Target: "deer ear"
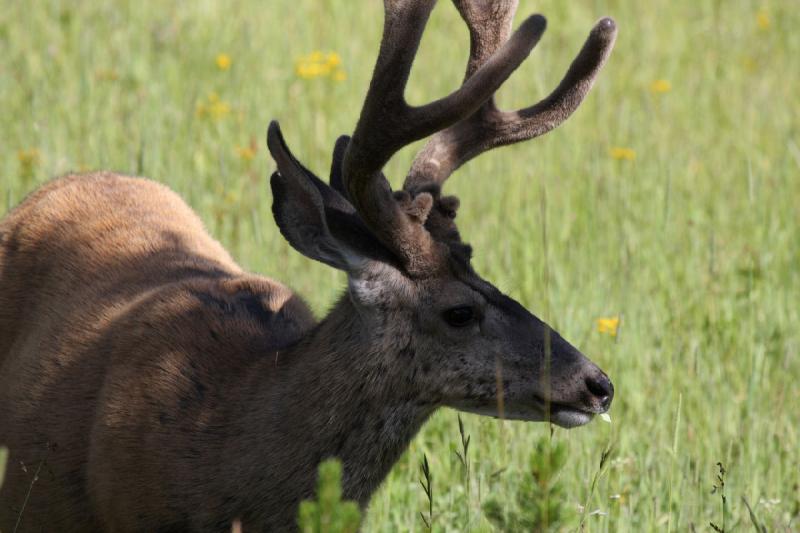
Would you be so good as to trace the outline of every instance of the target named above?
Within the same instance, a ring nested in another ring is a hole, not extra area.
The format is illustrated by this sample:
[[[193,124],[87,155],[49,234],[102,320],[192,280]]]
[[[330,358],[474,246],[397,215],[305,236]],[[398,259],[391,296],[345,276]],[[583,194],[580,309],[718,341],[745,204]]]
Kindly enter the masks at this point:
[[[300,164],[291,153],[286,145],[277,122],[273,121],[269,127],[267,137],[268,148],[279,169],[273,174],[270,181],[273,195],[273,215],[282,234],[295,249],[308,257],[351,273],[360,270],[366,258],[333,236],[327,223],[324,193],[328,196],[336,195],[327,199],[331,202],[345,204],[345,200]]]
[[[350,141],[350,137],[346,135],[342,135],[337,140],[334,147],[330,176],[330,186],[336,191],[340,193],[343,197],[347,197],[346,189],[344,185],[342,172],[343,173],[342,165],[345,154]]]

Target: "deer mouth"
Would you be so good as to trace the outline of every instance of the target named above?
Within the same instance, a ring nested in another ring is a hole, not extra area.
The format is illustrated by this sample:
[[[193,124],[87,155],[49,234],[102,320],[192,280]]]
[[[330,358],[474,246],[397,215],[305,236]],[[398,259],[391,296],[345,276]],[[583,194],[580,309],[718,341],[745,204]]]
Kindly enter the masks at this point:
[[[458,409],[486,416],[511,420],[530,421],[539,421],[550,422],[567,429],[584,425],[592,420],[597,412],[565,404],[554,402],[546,402],[538,397],[533,397],[531,401],[507,401],[502,405],[496,404],[491,406],[470,404],[465,402],[456,406]]]
[[[537,420],[548,421],[559,426],[567,429],[584,425],[590,422],[597,413],[577,406],[545,400],[535,395],[532,401],[525,406],[525,410],[535,414]],[[522,405],[512,402],[509,406],[509,418],[516,418],[517,411],[521,411]]]
[[[541,406],[537,406],[514,404],[507,405],[503,412],[499,410],[494,410],[490,413],[484,411],[479,414],[487,414],[496,418],[503,418],[511,420],[550,422],[558,426],[568,429],[584,425],[590,422],[594,417],[595,413],[565,405],[550,403],[545,410],[543,403]]]
[[[551,422],[563,428],[571,428],[580,426],[586,424],[592,420],[595,414],[581,409],[561,404],[553,404],[551,403],[548,410],[543,411],[548,415]]]

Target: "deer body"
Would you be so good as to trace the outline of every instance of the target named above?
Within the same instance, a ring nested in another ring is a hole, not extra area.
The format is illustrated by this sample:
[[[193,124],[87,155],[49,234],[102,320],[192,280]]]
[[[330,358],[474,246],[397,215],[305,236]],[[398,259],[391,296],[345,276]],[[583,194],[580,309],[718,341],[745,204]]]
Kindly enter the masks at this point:
[[[462,241],[454,220],[459,201],[440,192],[451,172],[485,150],[542,135],[567,118],[580,104],[610,52],[617,31],[612,20],[601,19],[555,91],[536,105],[514,112],[498,111],[492,94],[531,51],[545,29],[544,18],[532,15],[511,35],[516,0],[453,0],[470,30],[472,44],[464,85],[449,96],[417,108],[406,105],[403,93],[422,32],[435,0],[385,0],[384,36],[370,87],[352,138],[342,136],[335,145],[329,185],[315,176],[290,153],[276,122],[270,125],[266,142],[279,170],[272,175],[273,215],[284,238],[301,254],[348,273],[348,287],[325,318],[317,323],[306,305],[281,283],[242,271],[179,196],[155,182],[107,173],[67,176],[44,185],[0,221],[0,443],[12,451],[7,479],[0,492],[0,530],[115,531],[225,531],[238,519],[246,531],[294,531],[298,502],[312,496],[318,463],[332,456],[343,460],[343,496],[365,505],[422,424],[440,406],[513,419],[551,422],[568,428],[584,424],[609,408],[614,392],[608,376],[548,326],[482,278],[470,265],[471,248]],[[380,169],[402,145],[433,135],[412,165],[402,190],[393,193]]]
[[[11,531],[37,467],[44,461],[23,515],[24,528],[66,531],[119,530],[154,531],[167,525],[178,530],[224,530],[236,518],[271,529],[291,527],[298,499],[310,497],[317,465],[324,457],[341,457],[346,464],[345,493],[364,504],[433,408],[398,396],[396,371],[378,366],[360,347],[357,317],[344,297],[328,319],[317,325],[303,302],[277,281],[243,272],[205,231],[189,208],[166,187],[142,179],[103,174],[62,178],[49,184],[22,204],[0,224],[0,357],[0,440],[13,451],[6,488],[0,494],[0,530]],[[399,339],[396,345],[371,347],[386,353],[408,346]]]

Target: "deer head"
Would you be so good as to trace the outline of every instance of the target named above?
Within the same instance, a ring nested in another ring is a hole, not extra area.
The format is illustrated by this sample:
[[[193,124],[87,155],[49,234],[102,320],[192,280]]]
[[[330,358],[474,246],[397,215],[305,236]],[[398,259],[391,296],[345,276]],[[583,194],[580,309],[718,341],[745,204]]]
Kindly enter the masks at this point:
[[[271,178],[274,217],[283,235],[296,251],[348,273],[348,293],[359,326],[357,342],[367,344],[370,357],[386,360],[383,368],[412,367],[416,370],[402,374],[407,393],[433,406],[445,405],[468,411],[525,420],[548,420],[565,427],[579,426],[610,407],[614,388],[605,373],[528,310],[480,277],[470,265],[471,247],[462,241],[454,220],[459,203],[456,197],[442,195],[442,185],[455,169],[487,149],[538,137],[559,125],[579,106],[611,51],[617,34],[614,21],[606,17],[597,23],[558,87],[539,103],[517,111],[500,111],[492,95],[531,52],[546,28],[543,16],[530,16],[512,35],[511,26],[518,0],[453,0],[471,34],[470,54],[463,85],[448,96],[417,108],[405,103],[404,92],[415,54],[435,0],[384,0],[385,16],[381,47],[361,115],[352,137],[342,136],[335,145],[329,185],[317,178],[291,154],[275,121],[269,126],[268,145],[279,170]],[[401,191],[393,192],[381,170],[393,154],[408,143],[433,135],[415,158]]]

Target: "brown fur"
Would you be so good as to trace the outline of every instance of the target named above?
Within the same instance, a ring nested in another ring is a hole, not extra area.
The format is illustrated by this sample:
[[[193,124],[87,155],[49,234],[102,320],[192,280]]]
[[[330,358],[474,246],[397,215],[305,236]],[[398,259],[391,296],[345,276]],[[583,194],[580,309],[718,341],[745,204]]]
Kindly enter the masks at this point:
[[[12,449],[6,486],[0,494],[0,530],[11,531],[37,468],[42,467],[23,515],[24,531],[42,526],[49,530],[115,529],[115,523],[139,524],[147,531],[174,521],[169,512],[171,500],[183,508],[193,493],[199,499],[189,509],[208,509],[209,479],[186,488],[186,480],[198,476],[200,464],[220,466],[223,454],[242,453],[222,436],[244,416],[229,399],[242,395],[255,367],[264,366],[266,379],[288,361],[274,358],[280,350],[313,327],[313,318],[307,307],[284,286],[272,280],[243,272],[218,243],[208,236],[197,216],[168,188],[147,180],[102,173],[60,178],[39,189],[0,223],[0,442]],[[214,473],[220,484],[246,483],[242,473],[230,468]],[[144,512],[143,519],[125,520],[139,509]],[[186,526],[203,523],[200,519],[186,516]],[[152,513],[163,507],[163,516]],[[215,505],[223,506],[225,495]]]

